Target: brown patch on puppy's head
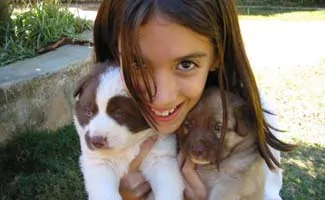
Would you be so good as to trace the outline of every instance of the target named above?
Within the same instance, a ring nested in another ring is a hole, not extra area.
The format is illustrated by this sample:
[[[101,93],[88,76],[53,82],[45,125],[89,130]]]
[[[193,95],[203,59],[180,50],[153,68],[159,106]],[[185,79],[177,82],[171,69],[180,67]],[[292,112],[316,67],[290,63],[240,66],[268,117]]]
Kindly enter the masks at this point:
[[[144,130],[149,128],[149,126],[141,113],[138,108],[136,104],[130,97],[122,96],[116,96],[112,98],[108,101],[107,108],[107,114],[112,118],[119,124],[128,127],[128,128],[132,133],[136,133]]]

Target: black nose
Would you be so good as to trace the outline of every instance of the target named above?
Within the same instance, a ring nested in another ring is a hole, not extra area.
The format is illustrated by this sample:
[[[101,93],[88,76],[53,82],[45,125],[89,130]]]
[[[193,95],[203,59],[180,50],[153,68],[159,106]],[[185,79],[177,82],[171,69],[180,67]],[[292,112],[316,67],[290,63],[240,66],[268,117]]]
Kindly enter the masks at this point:
[[[202,144],[192,144],[191,146],[191,150],[194,155],[199,156],[203,156],[206,150],[206,146],[205,148],[204,144],[200,143]]]
[[[108,142],[107,144],[107,138],[102,136],[92,136],[94,137],[90,137],[90,140],[91,144],[97,148],[102,148],[106,146],[107,146]]]
[[[97,148],[108,148],[109,145],[108,144],[107,138],[102,136],[94,136],[90,137],[88,132],[85,136],[85,140],[87,145],[90,150],[95,150]]]

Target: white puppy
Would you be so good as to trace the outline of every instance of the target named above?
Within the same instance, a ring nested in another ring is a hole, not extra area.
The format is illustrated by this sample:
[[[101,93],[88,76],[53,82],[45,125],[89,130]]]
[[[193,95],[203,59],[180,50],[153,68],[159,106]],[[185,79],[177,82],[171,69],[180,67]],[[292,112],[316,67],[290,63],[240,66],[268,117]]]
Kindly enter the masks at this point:
[[[120,75],[120,71],[118,67],[109,66],[105,64],[94,66],[94,71],[89,74],[81,81],[74,94],[75,100],[74,122],[80,139],[81,149],[80,164],[84,179],[86,188],[88,195],[88,199],[95,200],[120,200],[122,199],[119,193],[119,186],[120,178],[127,173],[131,162],[138,154],[140,149],[140,144],[149,137],[156,134],[147,124],[135,104],[123,88],[123,84]],[[176,139],[174,135],[160,137],[149,154],[140,166],[141,170],[151,186],[156,200],[179,200],[183,199],[183,195],[184,185],[182,177],[176,158]]]

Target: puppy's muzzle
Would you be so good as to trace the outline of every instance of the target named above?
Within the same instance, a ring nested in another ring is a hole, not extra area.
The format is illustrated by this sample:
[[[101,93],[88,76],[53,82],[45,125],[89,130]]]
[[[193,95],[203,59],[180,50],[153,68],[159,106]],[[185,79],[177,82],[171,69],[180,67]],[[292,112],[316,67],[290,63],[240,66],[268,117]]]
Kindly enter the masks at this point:
[[[91,150],[100,149],[107,149],[109,148],[109,144],[106,137],[102,136],[89,136],[89,133],[86,133],[85,138],[85,140],[89,149]]]

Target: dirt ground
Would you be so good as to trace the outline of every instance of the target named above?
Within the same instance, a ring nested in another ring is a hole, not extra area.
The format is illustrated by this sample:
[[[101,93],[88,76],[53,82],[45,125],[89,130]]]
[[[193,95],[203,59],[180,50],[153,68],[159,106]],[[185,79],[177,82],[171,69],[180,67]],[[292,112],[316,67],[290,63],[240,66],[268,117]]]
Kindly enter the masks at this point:
[[[280,117],[281,127],[289,132],[281,135],[285,139],[314,144],[319,144],[325,147],[325,86],[323,82],[325,78],[325,21],[300,22],[280,21],[269,21],[256,20],[252,21],[241,21],[242,31],[248,55],[257,78],[259,84],[262,89],[270,98],[275,100]]]

